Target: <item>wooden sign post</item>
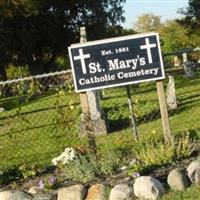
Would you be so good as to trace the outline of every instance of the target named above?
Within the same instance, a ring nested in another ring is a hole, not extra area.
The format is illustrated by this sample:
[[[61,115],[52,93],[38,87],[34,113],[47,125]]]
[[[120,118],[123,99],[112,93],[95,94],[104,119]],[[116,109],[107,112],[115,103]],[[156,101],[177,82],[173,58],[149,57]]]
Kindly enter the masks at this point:
[[[90,117],[89,105],[88,101],[87,94],[86,92],[81,92],[80,95],[80,99],[82,111],[83,115],[86,115],[89,119]],[[85,43],[87,40],[86,32],[85,27],[81,27],[80,30],[80,43]],[[83,117],[84,119],[84,116]]]
[[[172,138],[170,129],[168,113],[166,102],[164,91],[163,82],[161,81],[157,81],[156,86],[157,86],[157,90],[159,102],[161,115],[163,130],[165,141],[165,142],[169,143],[172,142]]]

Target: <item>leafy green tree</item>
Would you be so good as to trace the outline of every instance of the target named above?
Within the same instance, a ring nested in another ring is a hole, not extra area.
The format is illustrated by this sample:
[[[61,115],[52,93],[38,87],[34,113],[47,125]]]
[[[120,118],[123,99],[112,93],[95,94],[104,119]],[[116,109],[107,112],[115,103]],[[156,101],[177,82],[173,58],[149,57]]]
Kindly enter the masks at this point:
[[[188,35],[187,34],[187,29],[183,26],[182,26],[177,22],[174,20],[169,20],[171,21],[166,21],[159,30],[159,33],[161,37],[162,43],[162,47],[165,52],[169,52],[185,48],[191,46],[191,41]]]
[[[198,0],[190,0],[188,1],[188,5],[186,8],[182,8],[179,12],[185,16],[181,19],[176,21],[178,22],[178,23],[186,29],[187,29],[187,35],[189,36],[191,45],[194,47],[200,46],[200,33],[199,35],[200,29],[200,1]]]
[[[6,79],[5,72],[5,68],[10,62],[16,66],[22,65],[23,66],[28,65],[31,74],[35,74],[52,71],[56,70],[56,57],[68,54],[67,53],[67,47],[72,43],[79,41],[79,28],[82,26],[86,26],[89,40],[97,39],[116,34],[117,30],[123,29],[118,25],[124,20],[123,13],[123,4],[126,0],[104,0],[100,1],[96,0],[20,0],[2,0],[0,4],[0,69],[1,79]],[[110,27],[116,31],[114,32],[108,32],[112,29]]]
[[[156,31],[161,25],[161,17],[157,15],[151,14],[153,13],[147,13],[149,14],[144,14],[138,17],[138,18],[134,26],[134,29],[138,32],[145,32]]]
[[[198,0],[189,0],[188,2],[188,6],[186,8],[182,8],[179,12],[185,16],[183,20],[186,24],[192,28],[196,28],[196,27],[200,28],[200,1]]]

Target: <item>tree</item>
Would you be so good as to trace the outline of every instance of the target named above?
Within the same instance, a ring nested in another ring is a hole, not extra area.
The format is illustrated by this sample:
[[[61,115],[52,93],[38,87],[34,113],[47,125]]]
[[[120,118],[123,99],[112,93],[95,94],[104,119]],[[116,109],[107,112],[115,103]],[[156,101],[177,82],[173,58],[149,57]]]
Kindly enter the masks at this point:
[[[181,9],[181,11],[180,12],[185,15],[185,17],[189,20],[200,20],[200,1],[198,0],[189,0],[188,5],[186,8],[187,9]]]
[[[149,13],[150,14],[144,14],[138,17],[138,18],[134,26],[134,29],[138,32],[148,32],[158,30],[161,25],[161,18],[160,16]]]
[[[162,42],[162,47],[165,52],[169,52],[177,50],[184,48],[191,47],[190,39],[188,35],[187,34],[187,29],[183,26],[181,26],[178,22],[174,20],[169,20],[171,21],[166,21],[159,30]]]
[[[186,8],[183,8],[179,10],[179,14],[180,13],[184,15],[184,18],[180,20],[179,21],[180,24],[187,27],[190,30],[187,30],[191,33],[195,31],[195,32],[200,31],[200,1],[198,0],[189,0],[188,5]]]
[[[187,7],[180,10],[179,12],[185,16],[181,19],[176,21],[187,30],[187,35],[188,35],[190,39],[190,43],[191,43],[193,47],[196,47],[200,45],[200,34],[199,36],[200,28],[200,1],[198,0],[190,0],[188,1],[188,5]]]
[[[79,28],[82,26],[86,26],[89,39],[97,39],[105,37],[107,35],[111,35],[109,27],[113,27],[117,30],[122,28],[118,24],[124,20],[123,13],[123,9],[122,5],[125,0],[104,0],[100,1],[96,0],[44,0],[5,0],[0,2],[0,59],[0,72],[3,78],[1,79],[5,79],[5,68],[10,62],[17,66],[22,65],[28,65],[31,74],[35,74],[57,70],[55,63],[56,57],[67,54],[67,47],[72,43],[79,41]]]

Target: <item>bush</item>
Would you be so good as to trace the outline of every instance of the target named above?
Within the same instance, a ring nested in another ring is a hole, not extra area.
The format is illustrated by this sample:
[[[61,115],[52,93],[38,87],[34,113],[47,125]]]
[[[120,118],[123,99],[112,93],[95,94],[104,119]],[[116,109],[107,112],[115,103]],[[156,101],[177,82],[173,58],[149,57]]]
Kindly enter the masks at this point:
[[[27,65],[23,66],[16,66],[12,64],[9,64],[6,70],[8,80],[9,79],[15,79],[28,76],[30,75],[29,70]]]
[[[104,154],[95,154],[94,152],[90,151],[85,154],[81,154],[81,153],[78,154],[78,158],[73,161],[68,163],[64,165],[59,165],[59,169],[60,175],[64,180],[70,180],[77,181],[85,183],[96,179],[100,177],[102,177],[106,175],[110,175],[114,173],[118,168],[119,167],[120,159],[119,155],[114,151],[105,151]]]
[[[195,143],[194,141],[190,139],[189,135],[187,133],[187,135],[173,140],[172,144],[165,143],[162,141],[158,141],[154,140],[147,142],[143,143],[135,150],[135,154],[136,158],[139,162],[139,164],[137,163],[133,165],[130,169],[130,171],[134,171],[134,172],[138,170],[141,171],[148,168],[155,166],[159,166],[168,164],[174,161],[175,160],[179,160],[183,158],[188,158],[192,153],[195,147]]]

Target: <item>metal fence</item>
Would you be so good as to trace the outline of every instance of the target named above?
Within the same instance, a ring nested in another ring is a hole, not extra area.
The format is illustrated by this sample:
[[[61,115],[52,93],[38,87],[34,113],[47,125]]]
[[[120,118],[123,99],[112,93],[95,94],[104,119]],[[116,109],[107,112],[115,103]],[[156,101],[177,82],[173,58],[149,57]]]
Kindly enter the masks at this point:
[[[80,119],[81,111],[79,95],[73,92],[72,79],[70,70],[54,73],[41,75],[3,82],[0,82],[0,170],[8,169],[26,164],[39,164],[43,166],[49,165],[52,158],[63,150],[67,146],[77,142],[77,136],[80,131]],[[166,70],[166,75],[173,75],[174,79],[169,82],[167,77],[164,83],[168,98],[173,100],[175,94],[176,107],[169,108],[169,115],[172,135],[189,132],[200,136],[200,71],[198,67],[195,71],[195,77],[186,78],[182,65],[179,67],[171,67]],[[133,106],[137,129],[140,138],[157,137],[162,137],[162,127],[158,100],[155,81],[131,86],[131,93],[133,102]],[[116,88],[106,89],[102,91],[101,106],[107,118],[109,129],[109,133],[127,131],[132,133],[130,126],[130,116],[127,99],[126,87],[118,87]]]
[[[26,160],[26,163],[32,162],[38,163],[38,161],[46,163],[66,146],[67,138],[72,129],[76,130],[76,124],[73,119],[69,114],[74,106],[78,104],[76,111],[77,113],[79,109],[79,104],[74,97],[73,90],[71,83],[71,71],[64,71],[50,74],[46,74],[14,80],[4,82],[0,82],[0,111],[0,150],[1,168],[9,168],[15,166],[22,165]]]

